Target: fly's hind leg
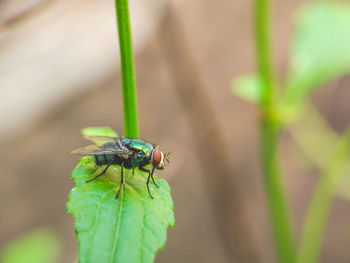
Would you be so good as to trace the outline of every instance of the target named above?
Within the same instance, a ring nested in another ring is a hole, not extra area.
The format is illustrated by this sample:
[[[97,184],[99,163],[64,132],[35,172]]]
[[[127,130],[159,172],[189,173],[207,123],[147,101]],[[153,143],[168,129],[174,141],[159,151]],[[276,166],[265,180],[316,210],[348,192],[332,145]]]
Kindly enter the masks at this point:
[[[104,170],[102,172],[91,179],[87,180],[86,183],[90,182],[96,179],[106,173],[107,169],[111,166],[110,165],[109,163]]]
[[[123,172],[123,168],[124,168],[122,164],[121,167],[121,179],[120,186],[117,193],[116,198],[117,199],[118,199],[121,189],[123,185],[123,175],[124,177]]]

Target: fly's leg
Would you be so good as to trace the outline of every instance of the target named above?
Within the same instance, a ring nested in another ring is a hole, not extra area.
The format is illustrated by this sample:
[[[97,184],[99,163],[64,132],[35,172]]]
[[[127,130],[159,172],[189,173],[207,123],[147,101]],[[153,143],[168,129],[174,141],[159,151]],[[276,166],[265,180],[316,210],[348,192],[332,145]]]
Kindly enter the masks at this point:
[[[90,182],[96,179],[106,173],[107,169],[111,166],[110,165],[109,163],[104,170],[99,174],[93,178],[86,181],[86,183]]]
[[[152,197],[149,187],[149,182],[151,175],[151,171],[146,169],[143,167],[139,167],[140,170],[144,172],[147,172],[149,174],[147,180],[147,184],[146,182],[148,192],[151,198],[153,199],[153,195]]]
[[[148,170],[143,167],[139,167],[140,170],[144,172],[147,172],[148,173],[147,184],[146,182],[148,192],[151,198],[153,199],[153,195],[152,197],[149,187],[149,181],[152,176],[153,179],[153,177],[150,170]]]
[[[159,188],[159,187],[155,182],[153,175],[155,168],[155,167],[152,168],[151,177],[153,182],[155,186]]]
[[[121,165],[121,180],[119,189],[116,196],[116,198],[117,200],[120,193],[121,189],[123,185],[123,165]]]
[[[149,175],[152,179],[153,182],[155,186],[159,188],[159,187],[155,182],[153,175],[155,168],[154,166],[151,172],[150,170],[143,168],[145,167],[139,167],[140,170],[145,172],[149,173]]]
[[[147,184],[146,182],[148,192],[151,198],[153,199],[153,195],[152,197],[149,187],[149,186],[150,172],[149,175],[147,179]]]
[[[132,174],[134,177],[134,168],[132,168]]]

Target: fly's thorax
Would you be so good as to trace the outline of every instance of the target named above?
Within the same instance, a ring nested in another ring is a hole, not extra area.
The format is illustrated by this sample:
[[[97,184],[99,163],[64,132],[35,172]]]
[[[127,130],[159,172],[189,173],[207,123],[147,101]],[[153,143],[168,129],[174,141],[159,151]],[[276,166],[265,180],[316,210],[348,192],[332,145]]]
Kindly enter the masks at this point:
[[[128,149],[134,151],[135,153],[134,159],[146,159],[151,160],[152,150],[153,152],[154,146],[154,145],[145,141],[141,139],[131,138],[123,138],[122,142]]]

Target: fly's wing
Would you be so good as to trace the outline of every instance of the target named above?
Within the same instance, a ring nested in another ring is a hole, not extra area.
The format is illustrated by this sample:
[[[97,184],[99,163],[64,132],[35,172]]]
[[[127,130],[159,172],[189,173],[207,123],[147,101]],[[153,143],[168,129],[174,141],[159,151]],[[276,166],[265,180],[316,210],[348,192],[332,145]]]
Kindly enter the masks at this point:
[[[118,155],[118,156],[126,159],[131,155],[134,153],[128,149],[121,141],[117,139],[116,141],[109,141],[100,146],[92,145],[87,146],[85,147],[79,148],[71,152],[73,154],[78,154],[87,156],[88,155],[99,155],[114,154]]]
[[[109,150],[106,150],[95,145],[90,145],[88,146],[79,148],[72,151],[71,154],[77,154],[85,156],[92,155],[98,155],[113,154],[113,152]]]
[[[107,151],[111,151],[112,153],[116,154],[120,157],[122,157],[126,159],[134,153],[134,152],[130,150],[125,146],[121,140],[121,138],[117,137],[119,138],[114,138],[114,141],[108,141],[99,147]]]

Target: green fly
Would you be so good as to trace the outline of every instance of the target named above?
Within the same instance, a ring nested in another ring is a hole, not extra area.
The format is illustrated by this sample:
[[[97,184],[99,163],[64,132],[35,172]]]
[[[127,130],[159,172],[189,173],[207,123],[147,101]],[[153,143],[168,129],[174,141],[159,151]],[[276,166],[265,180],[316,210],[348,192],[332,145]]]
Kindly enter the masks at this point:
[[[94,177],[85,182],[87,183],[105,174],[110,165],[119,165],[121,168],[121,182],[116,197],[117,200],[124,182],[124,168],[131,169],[134,175],[134,168],[138,167],[141,171],[149,173],[146,184],[149,195],[153,200],[149,187],[149,182],[151,178],[155,186],[159,188],[154,179],[153,174],[155,169],[163,170],[165,165],[165,160],[169,163],[169,153],[165,153],[160,147],[144,140],[135,138],[119,137],[95,136],[87,136],[85,138],[91,141],[97,141],[103,143],[101,146],[91,145],[77,149],[71,152],[73,154],[79,154],[85,156],[94,156],[96,165],[98,166],[107,165],[102,172]],[[150,170],[144,167],[152,163],[152,169]]]

